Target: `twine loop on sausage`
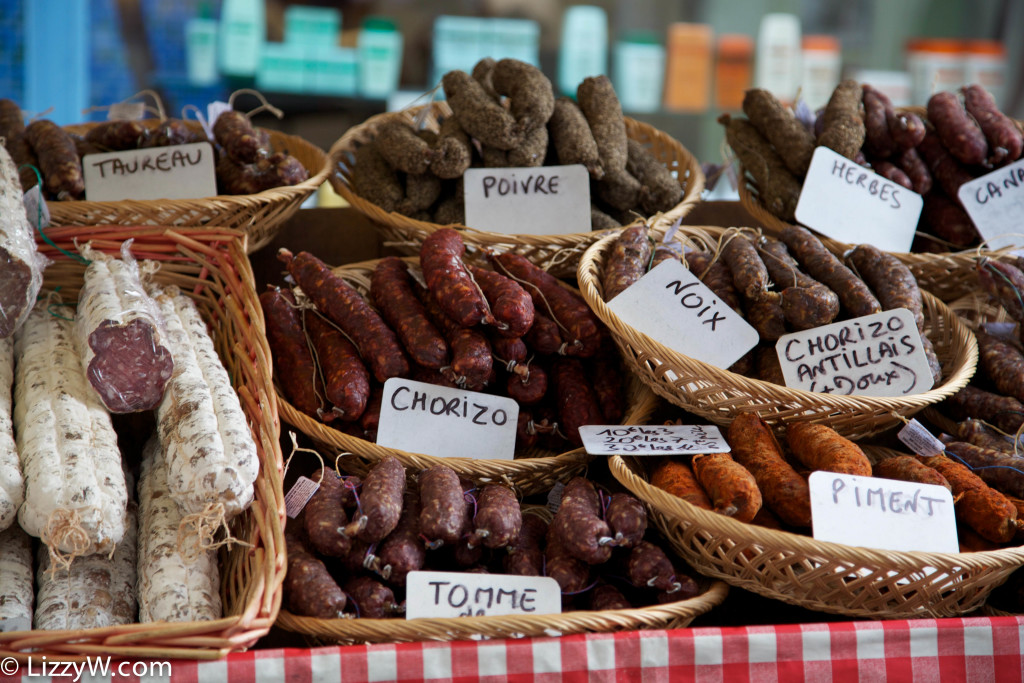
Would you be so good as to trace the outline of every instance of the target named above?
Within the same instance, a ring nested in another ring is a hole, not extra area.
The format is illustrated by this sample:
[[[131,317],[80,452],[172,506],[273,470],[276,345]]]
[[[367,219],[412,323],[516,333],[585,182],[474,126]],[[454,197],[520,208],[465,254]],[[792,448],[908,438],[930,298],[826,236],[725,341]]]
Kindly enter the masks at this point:
[[[69,570],[72,562],[75,558],[86,554],[92,544],[89,536],[83,527],[78,510],[58,508],[54,510],[49,516],[40,537],[47,549],[51,565],[49,570],[52,577],[58,570]],[[61,551],[62,547],[71,547],[69,552]]]
[[[233,537],[228,526],[226,509],[222,501],[208,503],[200,512],[185,515],[179,525],[177,537],[177,549],[185,561],[190,564],[199,558],[203,553],[234,544],[251,545]],[[220,541],[215,540],[217,532],[222,526],[225,531],[225,536]]]

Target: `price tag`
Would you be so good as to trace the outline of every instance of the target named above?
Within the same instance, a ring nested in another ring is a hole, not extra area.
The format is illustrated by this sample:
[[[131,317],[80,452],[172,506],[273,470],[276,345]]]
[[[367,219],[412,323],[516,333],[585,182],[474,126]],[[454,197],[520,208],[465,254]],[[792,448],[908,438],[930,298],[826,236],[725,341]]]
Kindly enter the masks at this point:
[[[958,197],[989,249],[1024,245],[1024,230],[1019,219],[1024,212],[1024,158],[963,184],[958,191]]]
[[[797,221],[829,237],[848,243],[868,243],[886,251],[909,252],[923,204],[921,196],[820,145],[815,150],[795,212]]]
[[[552,513],[556,513],[560,506],[565,487],[564,482],[556,482],[547,495],[547,507]]]
[[[818,471],[813,471],[808,478],[811,500],[813,535],[814,539],[885,550],[959,553],[953,501],[950,491],[942,486]]]
[[[319,488],[319,484],[304,476],[300,476],[292,487],[285,496],[285,504],[287,517],[294,519],[302,510]]]
[[[846,395],[882,396],[899,397],[924,392],[932,387],[933,379],[913,315],[909,310],[900,308],[785,335],[777,341],[776,347],[786,386],[816,392]]]
[[[721,368],[728,368],[758,343],[759,336],[756,330],[719,298],[678,260],[671,259],[661,263],[609,302],[608,306],[623,322],[677,352]]]
[[[945,449],[943,442],[930,433],[922,424],[915,419],[911,419],[897,434],[898,439],[906,445],[915,453],[921,456],[928,457],[943,453]]]
[[[51,218],[48,205],[42,197],[40,184],[37,184],[24,193],[23,200],[27,217],[35,230],[41,230],[50,225]]]
[[[464,187],[466,224],[474,228],[506,234],[567,234],[591,231],[589,172],[581,165],[517,168],[470,168],[464,173]]]
[[[519,408],[518,403],[510,398],[434,385],[400,378],[391,378],[385,383],[377,439],[377,445],[440,457],[460,457],[478,459],[513,459]]]
[[[210,143],[200,142],[174,146],[110,152],[86,155],[82,161],[87,199],[91,201],[114,201],[128,199],[184,199],[210,197],[217,194],[214,151]]]
[[[223,112],[232,110],[232,105],[226,102],[220,101],[215,101],[207,104],[207,119],[205,123],[201,122],[207,134],[208,139],[212,141],[214,138],[213,131],[213,127],[217,119]]]
[[[710,425],[692,425],[642,426],[638,425],[614,426],[585,425],[578,429],[587,453],[593,455],[612,455],[616,454],[641,455],[669,455],[731,452],[730,447],[716,426]]]
[[[122,102],[111,105],[108,111],[108,120],[140,120],[144,117],[146,110],[146,106],[144,102]]]
[[[561,591],[555,579],[548,577],[532,577],[513,575],[452,572],[412,571],[406,577],[406,619],[469,616],[503,616],[519,614],[557,614],[561,612]]]

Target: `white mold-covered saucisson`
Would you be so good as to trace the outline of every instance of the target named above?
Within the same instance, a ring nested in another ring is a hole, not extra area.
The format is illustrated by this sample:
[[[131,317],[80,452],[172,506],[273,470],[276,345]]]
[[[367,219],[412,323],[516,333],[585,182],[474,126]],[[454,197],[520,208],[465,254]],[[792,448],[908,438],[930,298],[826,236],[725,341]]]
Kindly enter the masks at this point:
[[[208,334],[206,326],[193,302],[173,285],[161,291],[151,291],[160,309],[167,334],[166,340],[173,356],[174,371],[157,412],[158,434],[166,453],[169,488],[186,513],[217,517],[217,509],[222,505],[224,518],[231,518],[251,504],[259,464],[255,443],[237,394]]]
[[[31,539],[17,524],[0,533],[0,631],[31,630],[34,594],[32,552]]]
[[[135,623],[137,611],[136,586],[136,506],[132,502],[127,508],[127,524],[123,540],[117,544],[112,555],[98,554],[74,558],[68,567],[51,568],[50,557],[44,546],[40,548],[36,578],[38,586],[34,628],[44,630],[71,630],[97,628]]]
[[[62,554],[81,555],[109,552],[125,533],[125,513],[128,497],[117,439],[109,414],[88,384],[73,342],[73,323],[65,318],[57,294],[39,301],[15,338],[14,426],[25,485],[25,499],[18,516],[22,528]]]
[[[162,327],[159,310],[142,285],[138,264],[130,252],[132,239],[122,244],[120,260],[85,245],[81,253],[91,261],[85,272],[75,320],[75,340],[88,380],[108,409],[114,413],[127,413],[154,409],[159,404],[173,368],[171,354],[162,342]]]
[[[140,623],[159,621],[175,622],[213,620],[222,615],[216,550],[204,550],[191,562],[184,557],[178,546],[178,532],[184,513],[167,488],[167,468],[164,451],[158,438],[153,436],[144,448],[138,487],[139,510],[138,557],[138,594]]]
[[[9,338],[27,317],[42,285],[42,271],[46,261],[37,251],[32,228],[27,216],[17,168],[7,150],[0,143],[0,338]]]
[[[13,339],[0,339],[0,529],[5,529],[11,526],[16,518],[17,511],[24,499],[24,483],[13,431],[11,392],[13,381]]]

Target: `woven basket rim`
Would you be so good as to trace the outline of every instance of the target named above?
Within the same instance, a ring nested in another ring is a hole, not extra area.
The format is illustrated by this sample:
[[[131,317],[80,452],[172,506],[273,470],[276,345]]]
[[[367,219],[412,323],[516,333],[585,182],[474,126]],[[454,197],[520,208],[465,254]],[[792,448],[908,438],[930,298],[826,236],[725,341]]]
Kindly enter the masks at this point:
[[[407,466],[411,463],[421,467],[443,464],[471,477],[495,477],[509,479],[513,483],[532,474],[549,472],[559,468],[584,466],[594,459],[581,447],[547,457],[528,457],[509,460],[433,456],[378,445],[365,439],[348,435],[301,412],[290,403],[275,384],[280,412],[284,420],[318,442],[356,455],[377,458],[394,455]],[[637,423],[647,419],[658,405],[658,398],[629,372],[630,392],[637,394],[637,400],[628,407],[624,421],[631,420]],[[342,276],[356,274],[366,279],[382,258],[337,266],[331,271]],[[419,257],[402,257],[403,263],[418,264]],[[628,373],[624,366],[624,376]]]
[[[738,387],[746,393],[756,393],[770,384],[773,392],[779,392],[791,397],[793,401],[804,405],[833,406],[837,409],[879,408],[899,412],[927,405],[953,394],[967,383],[973,374],[978,358],[977,343],[972,334],[946,306],[926,290],[922,290],[922,297],[936,306],[938,310],[945,312],[954,329],[968,335],[967,352],[958,369],[940,386],[921,393],[899,398],[825,394],[784,387],[734,373],[688,357],[671,349],[626,325],[607,305],[599,294],[595,258],[606,251],[617,235],[609,235],[590,246],[581,258],[577,273],[580,291],[591,308],[617,339],[625,338],[633,345],[632,337],[640,341],[637,345],[647,351],[653,350],[652,356],[677,367],[691,364],[699,368],[703,377],[713,381],[720,386]],[[724,229],[710,226],[684,226],[679,230],[682,235],[695,231],[716,232]]]
[[[473,228],[458,224],[444,225],[413,219],[396,212],[387,212],[359,196],[338,169],[343,156],[363,140],[372,137],[381,124],[394,118],[399,118],[411,122],[428,106],[433,116],[449,116],[452,112],[446,101],[436,101],[429,104],[419,105],[397,112],[387,112],[375,115],[347,130],[331,147],[328,152],[331,168],[329,179],[336,192],[354,208],[375,221],[391,225],[398,229],[424,237],[444,227],[452,227],[459,230],[468,241],[482,246],[515,245],[551,247],[563,247],[591,241],[596,237],[619,229],[552,235],[505,234]],[[670,210],[652,217],[654,226],[665,229],[675,221],[685,217],[699,201],[707,181],[696,157],[680,143],[654,127],[629,117],[624,117],[628,134],[640,131],[658,134],[671,141],[681,159],[680,168],[689,174],[680,202]]]
[[[539,636],[550,636],[552,630],[564,634],[587,631],[595,632],[649,627],[660,628],[666,623],[683,619],[690,620],[709,611],[723,602],[729,590],[725,581],[713,580],[701,594],[689,599],[671,603],[619,610],[594,611],[578,610],[552,615],[527,615],[408,619],[320,619],[295,615],[284,609],[279,613],[276,626],[298,633],[371,642],[382,640],[376,635],[384,630],[394,635],[394,640],[409,641],[435,640],[439,639],[424,635],[424,631],[436,629],[442,633],[440,639],[447,640],[446,633],[452,630],[462,635],[476,633],[498,637]]]
[[[97,654],[154,659],[217,659],[247,648],[269,632],[280,608],[285,565],[283,529],[284,525],[283,462],[279,441],[279,418],[268,364],[270,357],[263,326],[262,311],[255,296],[255,278],[245,252],[246,232],[234,229],[214,227],[118,226],[51,227],[46,231],[58,248],[49,247],[38,237],[39,249],[54,259],[47,282],[69,276],[68,268],[79,268],[56,250],[74,251],[73,240],[94,237],[105,242],[99,249],[116,254],[121,242],[133,237],[137,248],[146,246],[176,255],[168,270],[170,279],[182,283],[180,263],[188,262],[186,279],[192,281],[196,272],[220,301],[228,303],[223,310],[236,309],[235,317],[247,323],[255,356],[254,384],[236,387],[258,446],[260,469],[254,486],[255,494],[240,540],[257,540],[255,548],[238,548],[220,559],[222,593],[234,595],[238,613],[209,621],[136,623],[92,629],[43,631],[39,630],[0,633],[0,653],[22,661],[45,654],[58,661],[80,659]],[[249,577],[232,570],[244,565],[251,570]],[[215,269],[220,277],[214,281],[209,276]]]

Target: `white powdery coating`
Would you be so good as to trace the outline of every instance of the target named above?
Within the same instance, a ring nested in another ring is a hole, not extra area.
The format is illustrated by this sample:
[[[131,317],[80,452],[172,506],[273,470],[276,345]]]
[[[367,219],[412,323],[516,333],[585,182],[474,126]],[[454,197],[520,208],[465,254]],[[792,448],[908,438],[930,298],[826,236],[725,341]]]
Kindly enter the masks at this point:
[[[11,393],[13,378],[13,339],[0,339],[0,530],[9,528],[16,518],[16,514],[24,499],[24,483],[13,431]]]
[[[19,523],[31,535],[43,538],[54,513],[75,513],[90,542],[83,554],[107,553],[125,534],[125,510],[128,498],[117,439],[109,414],[86,381],[72,338],[72,322],[57,317],[48,310],[49,300],[45,298],[36,305],[15,339],[16,375],[15,379],[14,412],[18,449],[25,481],[25,500],[19,511]],[[45,537],[62,553],[83,552],[80,548]]]
[[[8,630],[4,623],[13,621],[21,626],[18,630],[31,628],[34,596],[31,539],[19,526],[16,525],[0,533],[0,630]]]
[[[30,274],[28,285],[25,291],[25,305],[9,329],[16,330],[29,315],[30,307],[42,286],[43,280],[42,272],[47,260],[38,253],[35,241],[35,231],[28,219],[24,202],[24,197],[16,165],[4,146],[0,144],[0,247],[6,249],[9,254],[29,268]],[[0,310],[0,328],[4,327],[3,321],[8,312]]]
[[[167,487],[167,468],[162,447],[155,435],[147,443],[144,449],[138,491],[139,502],[138,591],[140,623],[160,621],[178,622],[212,620],[220,618],[222,613],[216,550],[204,551],[191,563],[184,559],[178,548],[178,531],[184,514]]]
[[[167,346],[171,350],[175,371],[166,388],[163,400],[157,411],[158,434],[166,452],[169,488],[187,515],[201,513],[211,505],[222,504],[228,519],[238,514],[252,502],[259,464],[255,443],[236,392],[207,332],[206,325],[191,299],[179,292],[176,287],[169,287],[158,294],[153,291],[165,325]]]
[[[49,555],[45,546],[41,546],[39,552],[39,565],[36,575],[38,586],[37,600],[33,627],[44,630],[85,629],[135,623],[137,611],[136,588],[136,506],[132,502],[127,509],[127,526],[123,540],[115,547],[112,558],[102,554],[77,557],[71,563],[70,567],[51,572]]]

